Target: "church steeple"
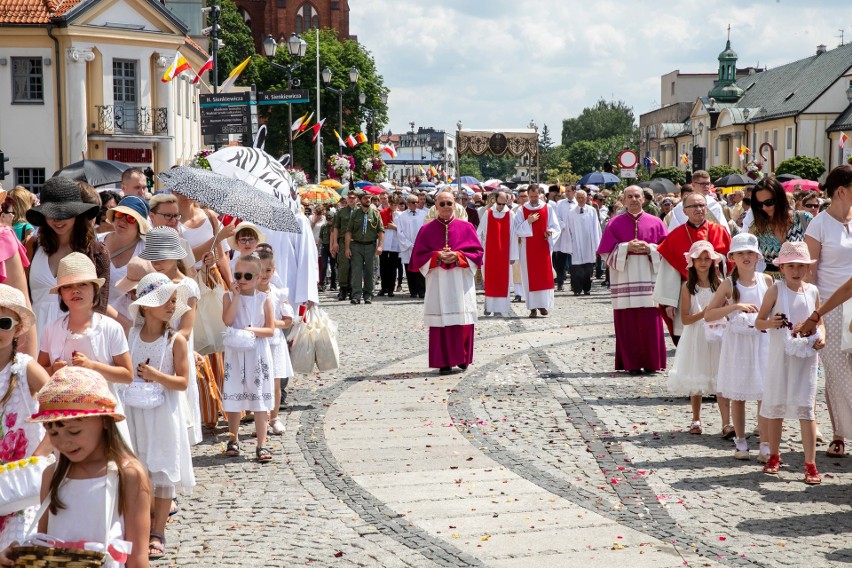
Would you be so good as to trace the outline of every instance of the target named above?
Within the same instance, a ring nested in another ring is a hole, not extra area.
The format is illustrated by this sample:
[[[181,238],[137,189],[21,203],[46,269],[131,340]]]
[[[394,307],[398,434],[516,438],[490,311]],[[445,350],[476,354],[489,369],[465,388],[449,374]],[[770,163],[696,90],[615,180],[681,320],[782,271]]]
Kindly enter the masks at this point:
[[[744,91],[736,85],[736,64],[738,57],[731,47],[730,34],[730,24],[728,27],[728,37],[725,50],[718,55],[719,67],[718,79],[714,82],[714,86],[707,96],[721,102],[737,102],[744,93]]]

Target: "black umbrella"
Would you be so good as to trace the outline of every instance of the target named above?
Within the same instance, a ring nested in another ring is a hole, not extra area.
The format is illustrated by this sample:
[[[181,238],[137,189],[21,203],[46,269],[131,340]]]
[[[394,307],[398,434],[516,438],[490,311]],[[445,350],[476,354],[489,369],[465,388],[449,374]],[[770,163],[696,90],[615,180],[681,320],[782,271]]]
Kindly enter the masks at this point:
[[[271,230],[295,233],[301,233],[301,229],[298,221],[288,205],[275,197],[241,180],[228,177],[203,169],[180,166],[161,173],[157,176],[164,182],[165,189],[193,200],[219,213],[232,216]]]
[[[719,179],[714,182],[714,187],[724,187],[747,186],[756,185],[756,181],[743,174],[730,174]]]
[[[655,193],[665,194],[672,193],[677,193],[678,191],[673,182],[666,178],[655,178],[650,180],[641,182],[637,185],[644,188],[650,188]]]
[[[798,180],[803,179],[799,176],[794,174],[782,174],[777,176],[776,177],[777,180],[782,183],[787,181]]]
[[[107,185],[120,184],[123,172],[133,167],[120,161],[108,160],[83,160],[78,162],[71,164],[54,173],[53,177],[59,176],[85,182],[95,187]]]

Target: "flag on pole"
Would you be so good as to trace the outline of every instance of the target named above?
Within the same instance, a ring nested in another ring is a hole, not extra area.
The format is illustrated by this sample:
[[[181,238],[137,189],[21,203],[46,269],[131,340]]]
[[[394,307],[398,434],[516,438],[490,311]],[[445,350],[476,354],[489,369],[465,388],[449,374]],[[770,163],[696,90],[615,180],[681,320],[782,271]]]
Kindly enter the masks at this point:
[[[335,128],[333,131],[339,143],[339,146],[344,147],[346,146],[346,142],[342,139],[339,133],[338,133]]]
[[[425,175],[426,172],[422,165],[419,165],[420,172]]]
[[[201,79],[202,74],[207,71],[212,70],[213,66],[213,57],[211,56],[202,66],[197,73],[193,81],[192,80],[192,84],[197,84]]]
[[[291,126],[291,131],[295,132],[299,130],[302,125],[306,120],[306,118],[308,122],[310,120],[309,113],[312,118],[313,114],[308,112],[307,112],[294,122]]]
[[[751,152],[751,150],[742,144],[738,149],[737,147],[737,153],[741,162],[745,159],[746,152],[747,153]]]
[[[305,121],[299,126],[298,130],[299,132],[303,132],[306,130],[312,119],[314,114],[312,111],[311,113]]]
[[[356,136],[356,140],[357,140],[359,144],[367,142],[367,138],[365,134],[363,132],[359,132]]]
[[[322,120],[318,122],[312,127],[313,133],[312,142],[315,142],[317,138],[325,120],[326,119],[322,119]]]
[[[395,149],[392,144],[377,144],[375,149],[380,152],[383,152],[389,155],[391,159],[395,159],[397,157],[397,153]]]
[[[178,52],[176,52],[175,58],[171,66],[167,69],[162,78],[161,81],[165,83],[169,82],[183,72],[192,69],[186,59]]]
[[[241,63],[232,69],[227,79],[223,83],[219,89],[219,93],[227,93],[234,86],[240,75],[247,66],[251,60],[251,56],[249,56]]]
[[[354,147],[358,144],[354,136],[350,134],[346,139],[346,142],[349,147]]]
[[[687,165],[688,163],[688,154],[685,153],[681,155],[681,162],[683,165]]]
[[[435,166],[431,166],[429,170],[429,174],[433,177],[435,177],[437,172],[436,171],[434,167]]]
[[[839,139],[839,146],[841,149],[844,148],[845,144],[848,139],[848,137],[845,133],[841,131]]]

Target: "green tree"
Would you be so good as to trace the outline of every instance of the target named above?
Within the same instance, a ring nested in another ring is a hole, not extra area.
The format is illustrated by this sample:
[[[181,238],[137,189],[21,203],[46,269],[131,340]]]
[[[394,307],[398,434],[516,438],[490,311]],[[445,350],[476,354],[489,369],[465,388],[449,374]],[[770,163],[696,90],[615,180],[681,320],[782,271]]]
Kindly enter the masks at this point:
[[[479,158],[479,168],[483,178],[477,178],[483,181],[496,178],[505,181],[512,178],[514,176],[516,160],[511,157],[501,157],[486,155]],[[531,169],[533,171],[534,165]]]
[[[480,169],[480,165],[479,158],[471,155],[462,155],[459,160],[459,177],[464,176],[471,176],[475,177],[481,181],[486,181]]]
[[[675,167],[662,167],[656,169],[650,178],[664,178],[669,180],[676,184],[686,184],[686,176],[684,171]]]
[[[542,162],[548,154],[554,146],[552,141],[551,132],[547,124],[544,124],[539,136],[539,151]]]
[[[575,142],[568,147],[568,158],[575,172],[582,175],[594,171],[603,169],[603,165],[607,160],[613,164],[617,163],[618,154],[627,147],[633,146],[634,138],[629,135],[617,135],[606,138],[591,140],[583,140]]]
[[[816,181],[826,170],[824,162],[818,158],[799,155],[781,162],[775,170],[775,175],[788,174],[798,175],[803,179]]]
[[[219,4],[221,9],[219,20],[220,31],[219,36],[225,46],[217,52],[218,80],[220,85],[227,78],[232,69],[238,65],[248,57],[252,57],[251,61],[241,74],[236,85],[248,86],[258,81],[261,67],[268,67],[261,55],[256,54],[253,40],[250,29],[238,11],[235,3],[231,0],[222,0]],[[207,27],[213,24],[208,17]]]
[[[607,102],[601,99],[592,107],[584,108],[578,117],[563,120],[562,145],[568,147],[579,141],[591,141],[621,135],[636,138],[638,130],[632,108],[622,101],[612,102]]]
[[[744,173],[741,170],[733,168],[732,166],[725,164],[721,164],[721,165],[709,167],[707,170],[710,176],[710,179],[715,182],[717,180],[725,176],[733,174],[740,174]]]

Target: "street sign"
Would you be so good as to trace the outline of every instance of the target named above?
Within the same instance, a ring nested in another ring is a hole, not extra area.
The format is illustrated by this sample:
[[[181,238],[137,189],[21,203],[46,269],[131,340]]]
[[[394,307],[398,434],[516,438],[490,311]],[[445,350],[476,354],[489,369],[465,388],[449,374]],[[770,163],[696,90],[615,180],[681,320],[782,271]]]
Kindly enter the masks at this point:
[[[300,90],[266,91],[257,91],[257,105],[272,105],[283,104],[302,103],[310,101],[308,89]]]
[[[249,108],[250,100],[250,92],[240,93],[210,94],[201,94],[199,101],[201,116],[201,135],[236,134],[250,133],[251,123]]]
[[[618,159],[619,165],[621,169],[635,169],[639,162],[639,157],[637,153],[629,149],[625,149],[619,154]],[[635,177],[635,171],[633,176],[629,176],[621,175],[621,177]]]
[[[621,168],[620,173],[620,177],[623,178],[635,178],[637,177],[635,168]]]

